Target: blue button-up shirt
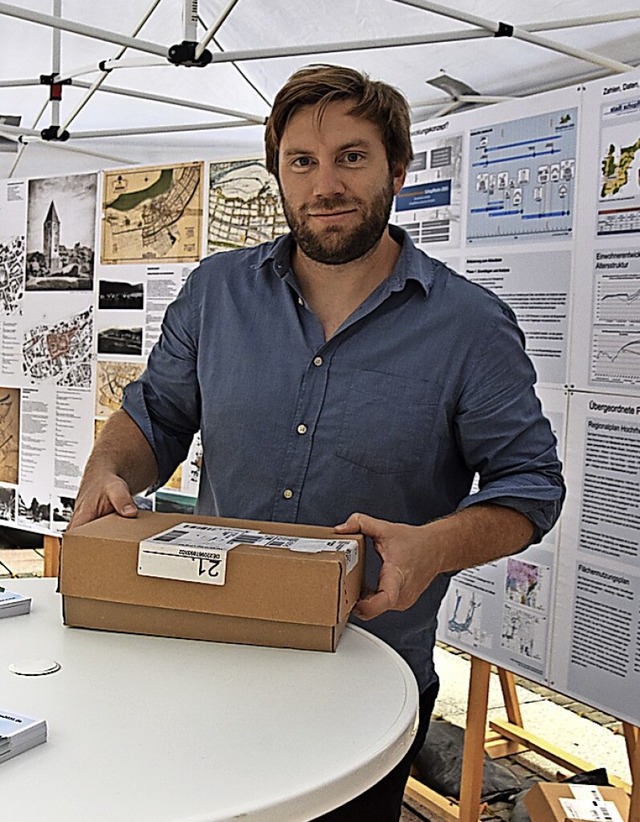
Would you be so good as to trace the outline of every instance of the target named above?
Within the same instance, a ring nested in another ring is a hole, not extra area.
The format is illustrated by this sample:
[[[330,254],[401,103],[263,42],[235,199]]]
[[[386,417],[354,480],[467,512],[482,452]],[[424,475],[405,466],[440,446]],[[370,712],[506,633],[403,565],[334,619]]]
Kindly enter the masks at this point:
[[[354,510],[393,521],[421,524],[477,502],[493,502],[516,509],[532,519],[538,540],[556,522],[564,492],[554,438],[534,391],[535,374],[513,314],[499,298],[419,251],[404,232],[392,225],[391,232],[403,247],[393,272],[326,341],[319,321],[306,304],[290,265],[292,242],[290,235],[261,246],[210,256],[191,274],[177,299],[167,310],[160,339],[150,355],[146,372],[126,389],[123,406],[145,434],[156,456],[161,486],[185,457],[194,433],[200,428],[204,450],[197,510],[210,515],[329,525],[345,520]],[[407,612],[389,612],[363,625],[398,649],[412,667],[422,690],[435,681],[432,660],[437,611],[450,579],[442,574]],[[367,584],[375,590],[380,561],[373,548],[367,554]],[[479,474],[480,491],[470,494],[474,474]]]

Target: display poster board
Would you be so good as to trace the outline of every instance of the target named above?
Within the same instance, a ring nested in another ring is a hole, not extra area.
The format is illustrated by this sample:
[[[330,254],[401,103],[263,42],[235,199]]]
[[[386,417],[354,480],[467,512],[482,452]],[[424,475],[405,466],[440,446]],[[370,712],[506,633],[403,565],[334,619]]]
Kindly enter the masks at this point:
[[[561,520],[542,542],[513,557],[456,574],[441,611],[439,637],[446,642],[640,726],[640,318],[640,73],[636,72],[413,125],[415,157],[391,219],[405,228],[420,247],[472,280],[491,289],[511,305],[525,333],[527,348],[538,373],[538,394],[558,440],[569,492]],[[276,185],[259,159],[218,162],[192,162],[41,179],[0,180],[0,523],[50,534],[62,532],[69,520],[82,471],[98,430],[120,403],[124,386],[139,374],[158,335],[164,311],[202,255],[270,240],[287,230]],[[197,436],[187,459],[164,488],[138,503],[161,510],[191,510],[197,493],[201,449]]]
[[[176,297],[186,277],[204,255],[270,240],[287,230],[276,184],[261,160],[251,159],[206,164],[200,161],[155,167],[136,167],[97,173],[0,182],[0,523],[47,534],[62,533],[70,519],[81,475],[97,434],[108,417],[120,407],[124,387],[143,371],[147,356],[158,337],[166,306]],[[164,511],[192,512],[199,482],[201,446],[197,435],[187,458],[161,491],[137,498],[138,505]]]
[[[512,306],[525,333],[527,348],[538,373],[538,394],[557,437],[569,493],[561,520],[542,542],[517,555],[456,574],[439,614],[440,640],[636,724],[640,724],[640,438],[640,73],[631,74],[413,125],[415,159],[393,216],[426,252],[441,259],[472,280],[493,290]]]

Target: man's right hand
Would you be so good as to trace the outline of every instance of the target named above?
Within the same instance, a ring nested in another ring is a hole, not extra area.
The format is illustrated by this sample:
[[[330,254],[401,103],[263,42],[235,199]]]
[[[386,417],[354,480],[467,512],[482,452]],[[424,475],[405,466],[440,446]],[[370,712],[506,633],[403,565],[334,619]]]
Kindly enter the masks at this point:
[[[94,478],[85,478],[83,485],[88,483],[86,490],[80,489],[68,530],[114,512],[124,517],[132,518],[137,516],[137,509],[128,486],[124,480],[116,475],[111,474],[98,481]]]
[[[137,516],[137,509],[131,496],[149,487],[156,481],[157,467],[154,454],[146,439],[136,424],[123,409],[112,415],[105,425],[88,460],[75,503],[74,512],[68,527],[73,528],[114,512],[124,517],[132,518]]]

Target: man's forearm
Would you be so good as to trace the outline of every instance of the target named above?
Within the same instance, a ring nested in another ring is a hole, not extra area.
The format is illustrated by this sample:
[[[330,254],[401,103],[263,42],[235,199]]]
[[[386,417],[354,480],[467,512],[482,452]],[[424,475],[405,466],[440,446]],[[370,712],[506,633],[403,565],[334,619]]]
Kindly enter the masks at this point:
[[[439,572],[456,571],[490,562],[512,554],[524,548],[534,536],[535,529],[531,521],[523,514],[513,509],[497,504],[478,503],[451,515],[422,526],[425,537],[425,548],[439,557]]]
[[[157,465],[154,453],[138,426],[124,410],[118,410],[107,421],[94,447],[86,466],[82,484],[106,473],[115,474],[126,482],[133,494],[141,492],[154,483],[157,477]]]
[[[362,533],[372,538],[375,548],[382,560],[377,590],[362,597],[355,609],[356,616],[366,619],[376,617],[388,610],[405,610],[415,603],[439,573],[457,571],[495,560],[516,552],[525,547],[535,535],[534,526],[526,516],[512,509],[495,504],[479,503],[444,518],[419,526],[380,520],[358,513],[352,514],[347,521],[335,527],[339,533]]]
[[[68,528],[76,527],[113,512],[126,517],[135,517],[138,511],[131,496],[147,488],[155,482],[158,472],[154,454],[146,439],[136,424],[125,411],[119,410],[108,420],[95,445],[86,466],[76,499],[73,516]]]

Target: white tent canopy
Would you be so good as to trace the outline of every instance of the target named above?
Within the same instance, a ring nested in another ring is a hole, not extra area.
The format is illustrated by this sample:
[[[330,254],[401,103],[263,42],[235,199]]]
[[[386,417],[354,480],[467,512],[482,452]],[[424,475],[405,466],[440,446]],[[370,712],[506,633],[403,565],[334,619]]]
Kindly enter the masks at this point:
[[[0,154],[0,177],[75,171],[115,165],[197,157],[238,156],[261,152],[262,125],[276,91],[294,70],[309,63],[328,62],[355,66],[400,88],[410,101],[416,120],[506,97],[521,96],[621,72],[640,64],[640,11],[637,0],[613,0],[605,5],[595,0],[571,0],[562,4],[546,0],[528,6],[504,0],[456,0],[445,5],[425,0],[113,0],[108,3],[89,3],[84,0],[26,0],[13,4],[0,2],[0,135],[9,141]],[[211,59],[206,67],[174,65],[169,58],[184,41],[196,44],[185,49],[193,58]],[[42,129],[54,138],[68,131],[69,140],[42,140]]]

